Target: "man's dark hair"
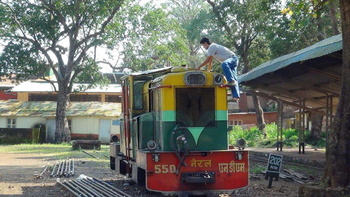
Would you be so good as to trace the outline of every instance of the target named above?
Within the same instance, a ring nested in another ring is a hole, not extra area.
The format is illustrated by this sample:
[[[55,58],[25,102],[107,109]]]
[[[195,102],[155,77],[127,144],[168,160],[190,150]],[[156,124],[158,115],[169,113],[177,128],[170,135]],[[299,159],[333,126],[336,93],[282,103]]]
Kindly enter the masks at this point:
[[[211,43],[210,39],[206,37],[205,37],[200,40],[200,44],[202,44],[206,43],[210,45]]]

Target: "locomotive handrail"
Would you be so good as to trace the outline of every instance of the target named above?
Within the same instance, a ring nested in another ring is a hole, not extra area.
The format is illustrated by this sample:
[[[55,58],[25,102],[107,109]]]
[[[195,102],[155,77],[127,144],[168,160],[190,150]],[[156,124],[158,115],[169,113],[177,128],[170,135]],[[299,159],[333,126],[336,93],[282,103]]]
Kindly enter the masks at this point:
[[[167,85],[169,86],[158,86],[149,88],[149,90],[151,90],[159,88],[170,88],[174,87],[171,85]]]

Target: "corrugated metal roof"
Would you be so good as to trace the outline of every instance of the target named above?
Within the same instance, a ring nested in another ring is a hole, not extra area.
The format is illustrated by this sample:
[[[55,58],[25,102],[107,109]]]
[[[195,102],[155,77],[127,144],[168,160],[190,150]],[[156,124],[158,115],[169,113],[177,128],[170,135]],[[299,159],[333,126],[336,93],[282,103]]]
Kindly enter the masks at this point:
[[[29,101],[25,102],[21,101],[0,101],[0,116],[5,117],[9,116],[20,117],[26,116],[47,117],[54,117],[56,112],[56,107],[57,103],[49,101],[37,102]],[[66,112],[66,116],[96,116],[113,117],[117,117],[121,115],[121,103],[99,102],[71,102],[68,107]]]
[[[238,77],[238,82],[243,82],[251,80],[261,76],[265,74],[270,73],[287,66],[294,63],[311,59],[326,55],[332,53],[336,51],[342,50],[342,36],[340,33],[339,35],[333,36],[301,50],[288,54],[262,64],[248,72]]]
[[[160,76],[158,75],[162,73],[164,74],[165,73],[170,72],[173,67],[164,67],[166,68],[161,68],[149,70],[138,72],[127,74],[125,76],[121,77],[121,80],[125,80],[126,79],[130,76],[141,77],[149,75],[156,75]]]
[[[47,82],[37,81],[27,81],[18,85],[11,89],[11,92],[54,92],[54,88],[51,84]],[[83,92],[88,93],[114,93],[121,92],[121,85],[119,84],[109,84],[108,86],[100,88],[98,87],[92,88],[85,91]],[[79,89],[79,86],[83,86],[83,85],[87,86],[90,84],[74,84],[73,86],[73,90],[75,89]],[[58,87],[57,83],[54,83],[55,86]]]
[[[131,73],[130,75],[134,76],[143,75],[151,74],[155,73],[164,72],[170,72],[172,68],[173,67],[163,67],[165,68],[160,68],[148,70],[139,72]]]

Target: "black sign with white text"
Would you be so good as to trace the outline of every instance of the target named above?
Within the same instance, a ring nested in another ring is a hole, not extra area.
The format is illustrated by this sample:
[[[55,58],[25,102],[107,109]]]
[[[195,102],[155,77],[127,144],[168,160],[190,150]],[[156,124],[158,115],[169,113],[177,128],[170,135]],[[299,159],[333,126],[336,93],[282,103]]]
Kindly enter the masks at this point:
[[[266,173],[267,172],[274,173],[278,173],[280,172],[283,156],[281,155],[277,155],[270,153],[268,160],[267,169]]]

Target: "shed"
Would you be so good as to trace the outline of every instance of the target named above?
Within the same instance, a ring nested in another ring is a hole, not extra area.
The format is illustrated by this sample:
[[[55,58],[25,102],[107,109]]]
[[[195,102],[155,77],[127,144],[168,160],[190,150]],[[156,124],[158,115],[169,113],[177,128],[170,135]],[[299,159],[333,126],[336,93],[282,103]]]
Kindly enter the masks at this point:
[[[299,107],[300,114],[305,114],[304,111],[308,111],[320,113],[326,116],[326,127],[327,131],[331,127],[338,103],[341,89],[342,75],[342,35],[340,34],[323,40],[303,49],[280,57],[264,63],[253,69],[249,72],[239,76],[238,81],[248,89],[243,90],[249,93],[268,98],[279,102],[279,111],[280,117],[282,117],[283,110],[282,109],[284,104]],[[302,131],[305,127],[305,122],[300,121],[298,126]],[[303,140],[302,138],[299,145],[303,146]],[[280,126],[282,123],[281,118],[280,119]],[[303,116],[301,120],[305,119]]]
[[[304,108],[326,114],[326,110],[331,110],[334,115],[340,93],[342,77],[342,39],[341,35],[336,35],[299,51],[285,55],[273,60],[264,63],[247,73],[239,76],[239,82],[243,85],[249,87],[248,92],[275,100],[282,101],[287,104],[299,106],[301,102]]]
[[[68,107],[66,114],[71,132],[72,139],[96,139],[101,140],[102,143],[109,143],[110,139],[110,135],[120,134],[119,125],[119,121],[121,110],[121,103],[91,102],[71,102]],[[39,102],[27,101],[0,101],[0,128],[7,128],[11,127],[16,128],[33,128],[37,125],[45,125],[46,131],[46,142],[52,142],[54,138],[55,128],[55,124],[56,102],[48,101]]]

